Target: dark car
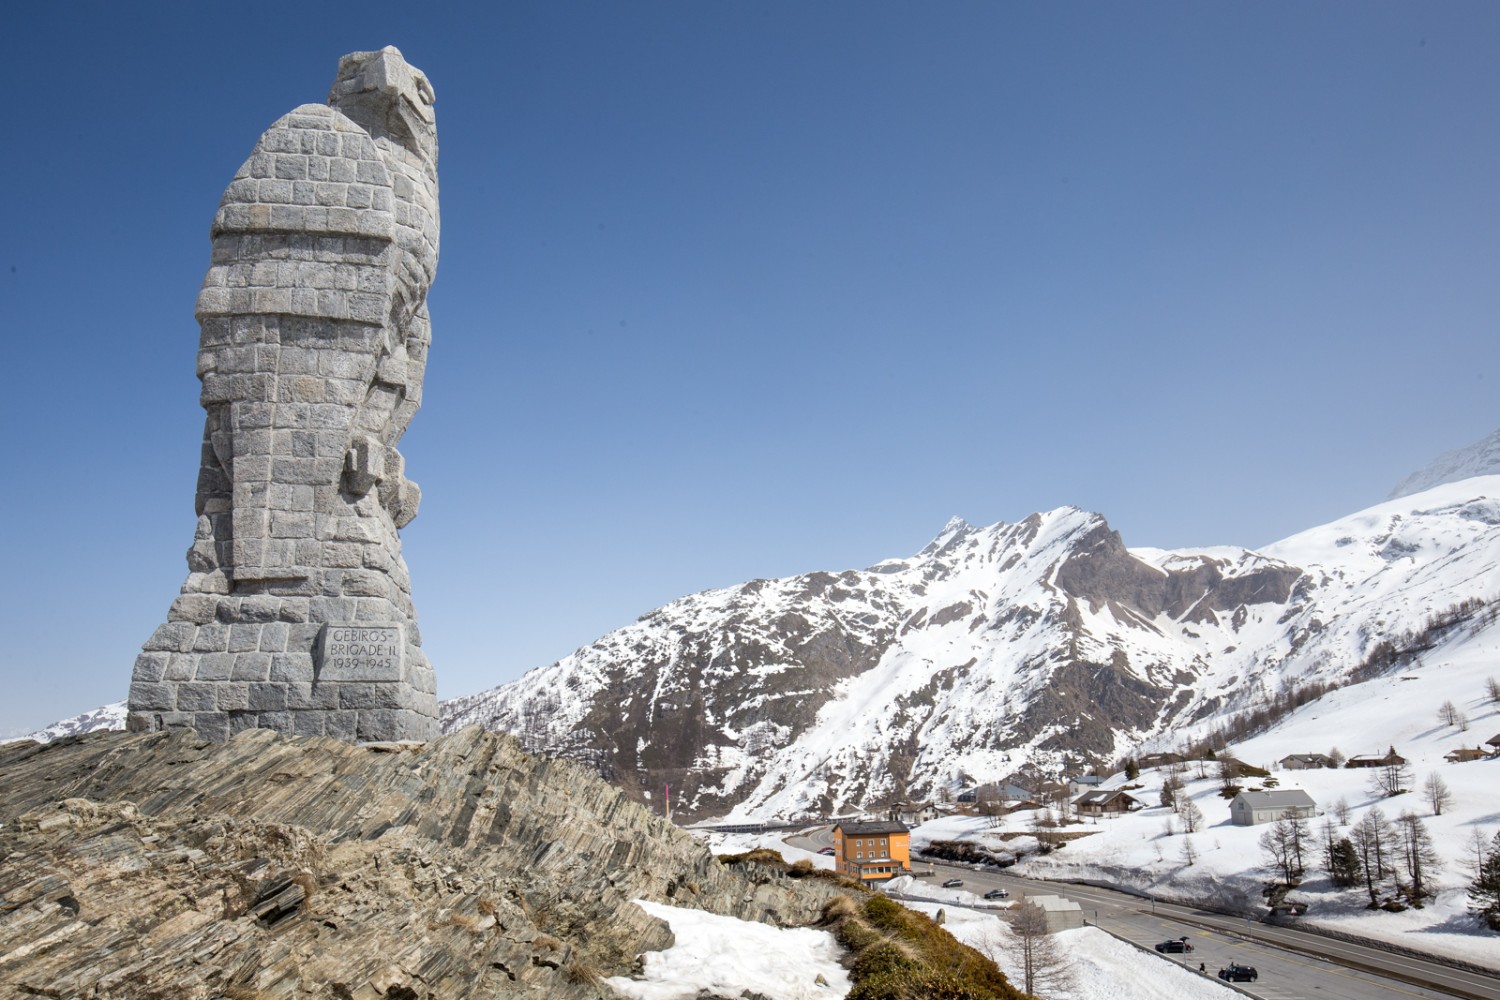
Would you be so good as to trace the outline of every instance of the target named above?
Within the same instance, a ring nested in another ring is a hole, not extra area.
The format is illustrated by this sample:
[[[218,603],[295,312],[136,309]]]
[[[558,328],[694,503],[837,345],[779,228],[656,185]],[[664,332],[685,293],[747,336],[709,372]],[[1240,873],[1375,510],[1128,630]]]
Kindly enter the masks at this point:
[[[997,888],[984,893],[984,899],[1004,899],[1009,897],[1008,890],[1001,888]]]
[[[1155,945],[1155,950],[1162,953],[1177,953],[1192,952],[1194,949],[1193,945],[1184,938],[1166,940]]]
[[[827,847],[822,849],[818,852],[820,855],[831,856],[837,855],[835,849],[831,847]]]
[[[1258,980],[1258,974],[1256,968],[1235,964],[1231,964],[1219,970],[1217,974],[1221,980],[1243,982],[1248,981],[1252,982]]]
[[[962,879],[954,878],[950,878],[942,883],[942,888],[954,888],[961,887],[964,883]]]

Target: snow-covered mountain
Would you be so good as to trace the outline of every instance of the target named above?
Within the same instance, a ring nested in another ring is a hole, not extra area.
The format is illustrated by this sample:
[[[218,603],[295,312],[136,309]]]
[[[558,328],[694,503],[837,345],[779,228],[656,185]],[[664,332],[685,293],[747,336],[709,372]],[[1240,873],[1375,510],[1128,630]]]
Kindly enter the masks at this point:
[[[1490,629],[1500,588],[1500,475],[1471,479],[1392,501],[1261,549],[1130,550],[1100,515],[1068,507],[980,529],[955,519],[920,553],[863,569],[760,581],[684,597],[511,684],[444,704],[445,728],[476,723],[517,733],[530,749],[588,760],[617,782],[644,795],[670,782],[674,809],[690,815],[787,816],[852,809],[966,783],[1107,761],[1143,745],[1174,743],[1186,729],[1220,723],[1294,684],[1339,683],[1445,643],[1460,625]]]
[[[1389,499],[1395,499],[1430,489],[1435,486],[1479,476],[1500,475],[1500,429],[1485,438],[1467,447],[1444,453],[1420,470],[1404,478],[1390,494]]]
[[[55,722],[20,739],[28,739],[43,743],[66,737],[104,730],[121,730],[125,729],[126,702],[121,701],[103,706],[70,718]]]

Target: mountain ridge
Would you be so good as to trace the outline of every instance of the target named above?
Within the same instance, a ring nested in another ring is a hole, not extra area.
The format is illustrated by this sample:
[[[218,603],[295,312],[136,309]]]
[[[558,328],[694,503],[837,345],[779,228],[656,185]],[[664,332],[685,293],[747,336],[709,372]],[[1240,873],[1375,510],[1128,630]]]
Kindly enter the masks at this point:
[[[1485,477],[1369,509],[1255,551],[1231,546],[1130,550],[1102,516],[1070,506],[978,529],[955,517],[916,555],[850,570],[757,581],[683,597],[508,685],[444,703],[444,726],[474,722],[515,732],[529,749],[585,760],[643,799],[670,783],[674,806],[693,816],[786,817],[860,808],[1023,773],[1041,777],[1107,761],[1140,745],[1167,742],[1295,684],[1346,680],[1382,641],[1421,631],[1430,617],[1464,601],[1493,602],[1500,534],[1500,477]]]

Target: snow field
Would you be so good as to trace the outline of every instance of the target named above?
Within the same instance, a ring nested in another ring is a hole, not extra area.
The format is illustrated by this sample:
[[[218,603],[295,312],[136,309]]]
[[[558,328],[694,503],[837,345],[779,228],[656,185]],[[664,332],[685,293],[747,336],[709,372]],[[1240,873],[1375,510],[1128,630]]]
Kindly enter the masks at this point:
[[[1049,992],[1049,1000],[1158,1000],[1162,997],[1172,997],[1176,1000],[1227,1000],[1235,994],[1215,979],[1202,976],[1121,941],[1096,928],[1086,927],[1054,934],[1053,939],[1068,960],[1074,978],[1071,990]],[[944,914],[944,927],[958,940],[993,958],[1016,988],[1025,983],[1021,967],[1009,956],[1011,932],[1008,924],[998,916],[940,904],[907,902],[906,906],[935,917],[940,909]]]
[[[1500,936],[1482,929],[1467,911],[1466,886],[1473,874],[1464,866],[1475,829],[1488,843],[1500,828],[1500,759],[1453,764],[1442,759],[1454,748],[1478,745],[1500,732],[1500,705],[1485,702],[1485,681],[1500,674],[1500,637],[1492,630],[1449,644],[1424,665],[1331,693],[1291,714],[1272,731],[1229,748],[1230,755],[1273,771],[1281,789],[1302,788],[1318,803],[1318,816],[1308,823],[1314,844],[1304,881],[1293,893],[1312,904],[1302,921],[1500,969]],[[1203,813],[1205,824],[1195,835],[1183,834],[1181,819],[1157,804],[1167,769],[1146,771],[1132,784],[1119,773],[1105,782],[1107,789],[1141,784],[1130,792],[1149,806],[1135,814],[1068,829],[1098,831],[1046,856],[1030,855],[1015,870],[1017,874],[1054,879],[1098,878],[1171,899],[1206,902],[1247,913],[1264,913],[1262,887],[1275,877],[1257,842],[1268,826],[1234,827],[1212,763],[1202,779],[1195,765],[1183,775],[1187,793]],[[1436,875],[1437,897],[1421,908],[1392,913],[1368,911],[1362,889],[1334,890],[1321,865],[1322,829],[1328,820],[1342,837],[1375,806],[1390,820],[1409,809],[1421,818],[1446,866]],[[1411,763],[1411,791],[1388,798],[1376,798],[1369,789],[1370,771],[1355,769],[1278,770],[1278,760],[1293,753],[1326,752],[1335,747],[1347,755],[1383,752],[1392,745]],[[920,826],[913,834],[913,848],[936,839],[970,839],[999,844],[986,818],[948,817]],[[1452,803],[1436,816],[1422,788],[1430,774],[1437,774],[1451,791]],[[1439,707],[1449,700],[1470,719],[1467,732],[1438,722]],[[1029,831],[1030,812],[1006,817],[1008,831]],[[1333,807],[1342,798],[1350,807],[1349,825],[1339,825]],[[1189,866],[1182,845],[1191,839],[1196,860]],[[1241,779],[1245,788],[1260,787],[1258,779]]]
[[[852,985],[840,962],[842,950],[830,933],[806,928],[786,929],[638,899],[634,904],[669,924],[677,940],[669,950],[645,953],[643,979],[612,977],[604,981],[618,993],[633,1000],[694,1000],[702,989],[736,997],[746,990],[785,1000],[831,1000],[845,997]],[[829,985],[815,983],[820,974]]]

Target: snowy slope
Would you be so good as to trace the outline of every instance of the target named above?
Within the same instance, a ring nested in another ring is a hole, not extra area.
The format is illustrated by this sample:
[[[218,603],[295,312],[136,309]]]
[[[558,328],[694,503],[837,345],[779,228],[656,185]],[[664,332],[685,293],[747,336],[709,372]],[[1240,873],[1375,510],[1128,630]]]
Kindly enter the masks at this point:
[[[689,815],[790,816],[842,811],[1027,771],[1044,774],[1112,758],[1143,745],[1174,745],[1181,731],[1254,706],[1288,683],[1343,683],[1379,648],[1443,647],[1458,630],[1429,630],[1432,618],[1462,605],[1468,617],[1500,597],[1500,477],[1481,477],[1381,505],[1262,549],[1128,550],[1101,516],[1069,507],[979,529],[955,519],[919,554],[864,569],[757,582],[685,597],[510,685],[445,704],[445,727],[475,723],[516,732],[531,749],[589,759],[609,778],[642,792],[672,783],[674,807]]]
[[[1486,681],[1500,676],[1500,633],[1493,626],[1463,632],[1421,661],[1389,675],[1336,690],[1294,712],[1269,731],[1231,747],[1228,753],[1251,764],[1272,769],[1280,788],[1304,788],[1318,804],[1319,815],[1310,825],[1317,840],[1327,820],[1342,837],[1374,807],[1390,819],[1409,809],[1423,820],[1444,863],[1437,875],[1438,897],[1422,908],[1399,913],[1369,912],[1362,889],[1333,890],[1316,851],[1297,895],[1312,905],[1304,920],[1500,969],[1500,942],[1467,913],[1464,885],[1471,880],[1472,836],[1488,841],[1500,830],[1500,758],[1449,764],[1443,756],[1459,747],[1474,747],[1500,734],[1500,705],[1487,698]],[[1198,778],[1196,769],[1186,773],[1187,791],[1204,815],[1205,827],[1188,836],[1170,810],[1157,805],[1166,770],[1143,771],[1132,793],[1151,806],[1139,813],[1095,823],[1093,835],[1071,842],[1065,850],[1022,861],[1023,874],[1055,878],[1100,878],[1183,901],[1210,902],[1262,915],[1261,889],[1274,876],[1257,841],[1267,828],[1233,826],[1216,777]],[[1385,799],[1371,793],[1368,771],[1356,769],[1279,770],[1277,762],[1293,753],[1382,753],[1391,745],[1412,764],[1412,791]],[[913,840],[997,836],[978,818],[938,821],[915,831]],[[1437,774],[1450,789],[1453,801],[1437,816],[1421,790],[1430,775]],[[1468,719],[1468,729],[1439,722],[1440,708],[1451,701]],[[1011,817],[1016,833],[1030,833],[1029,812]],[[1335,805],[1341,800],[1349,805],[1349,824],[1339,824]],[[1196,861],[1188,865],[1183,844],[1193,843]],[[1104,787],[1123,787],[1124,775],[1114,775]]]
[[[1444,453],[1427,466],[1403,479],[1389,495],[1393,499],[1424,491],[1438,485],[1474,477],[1500,474],[1500,429],[1485,438],[1467,447]]]

